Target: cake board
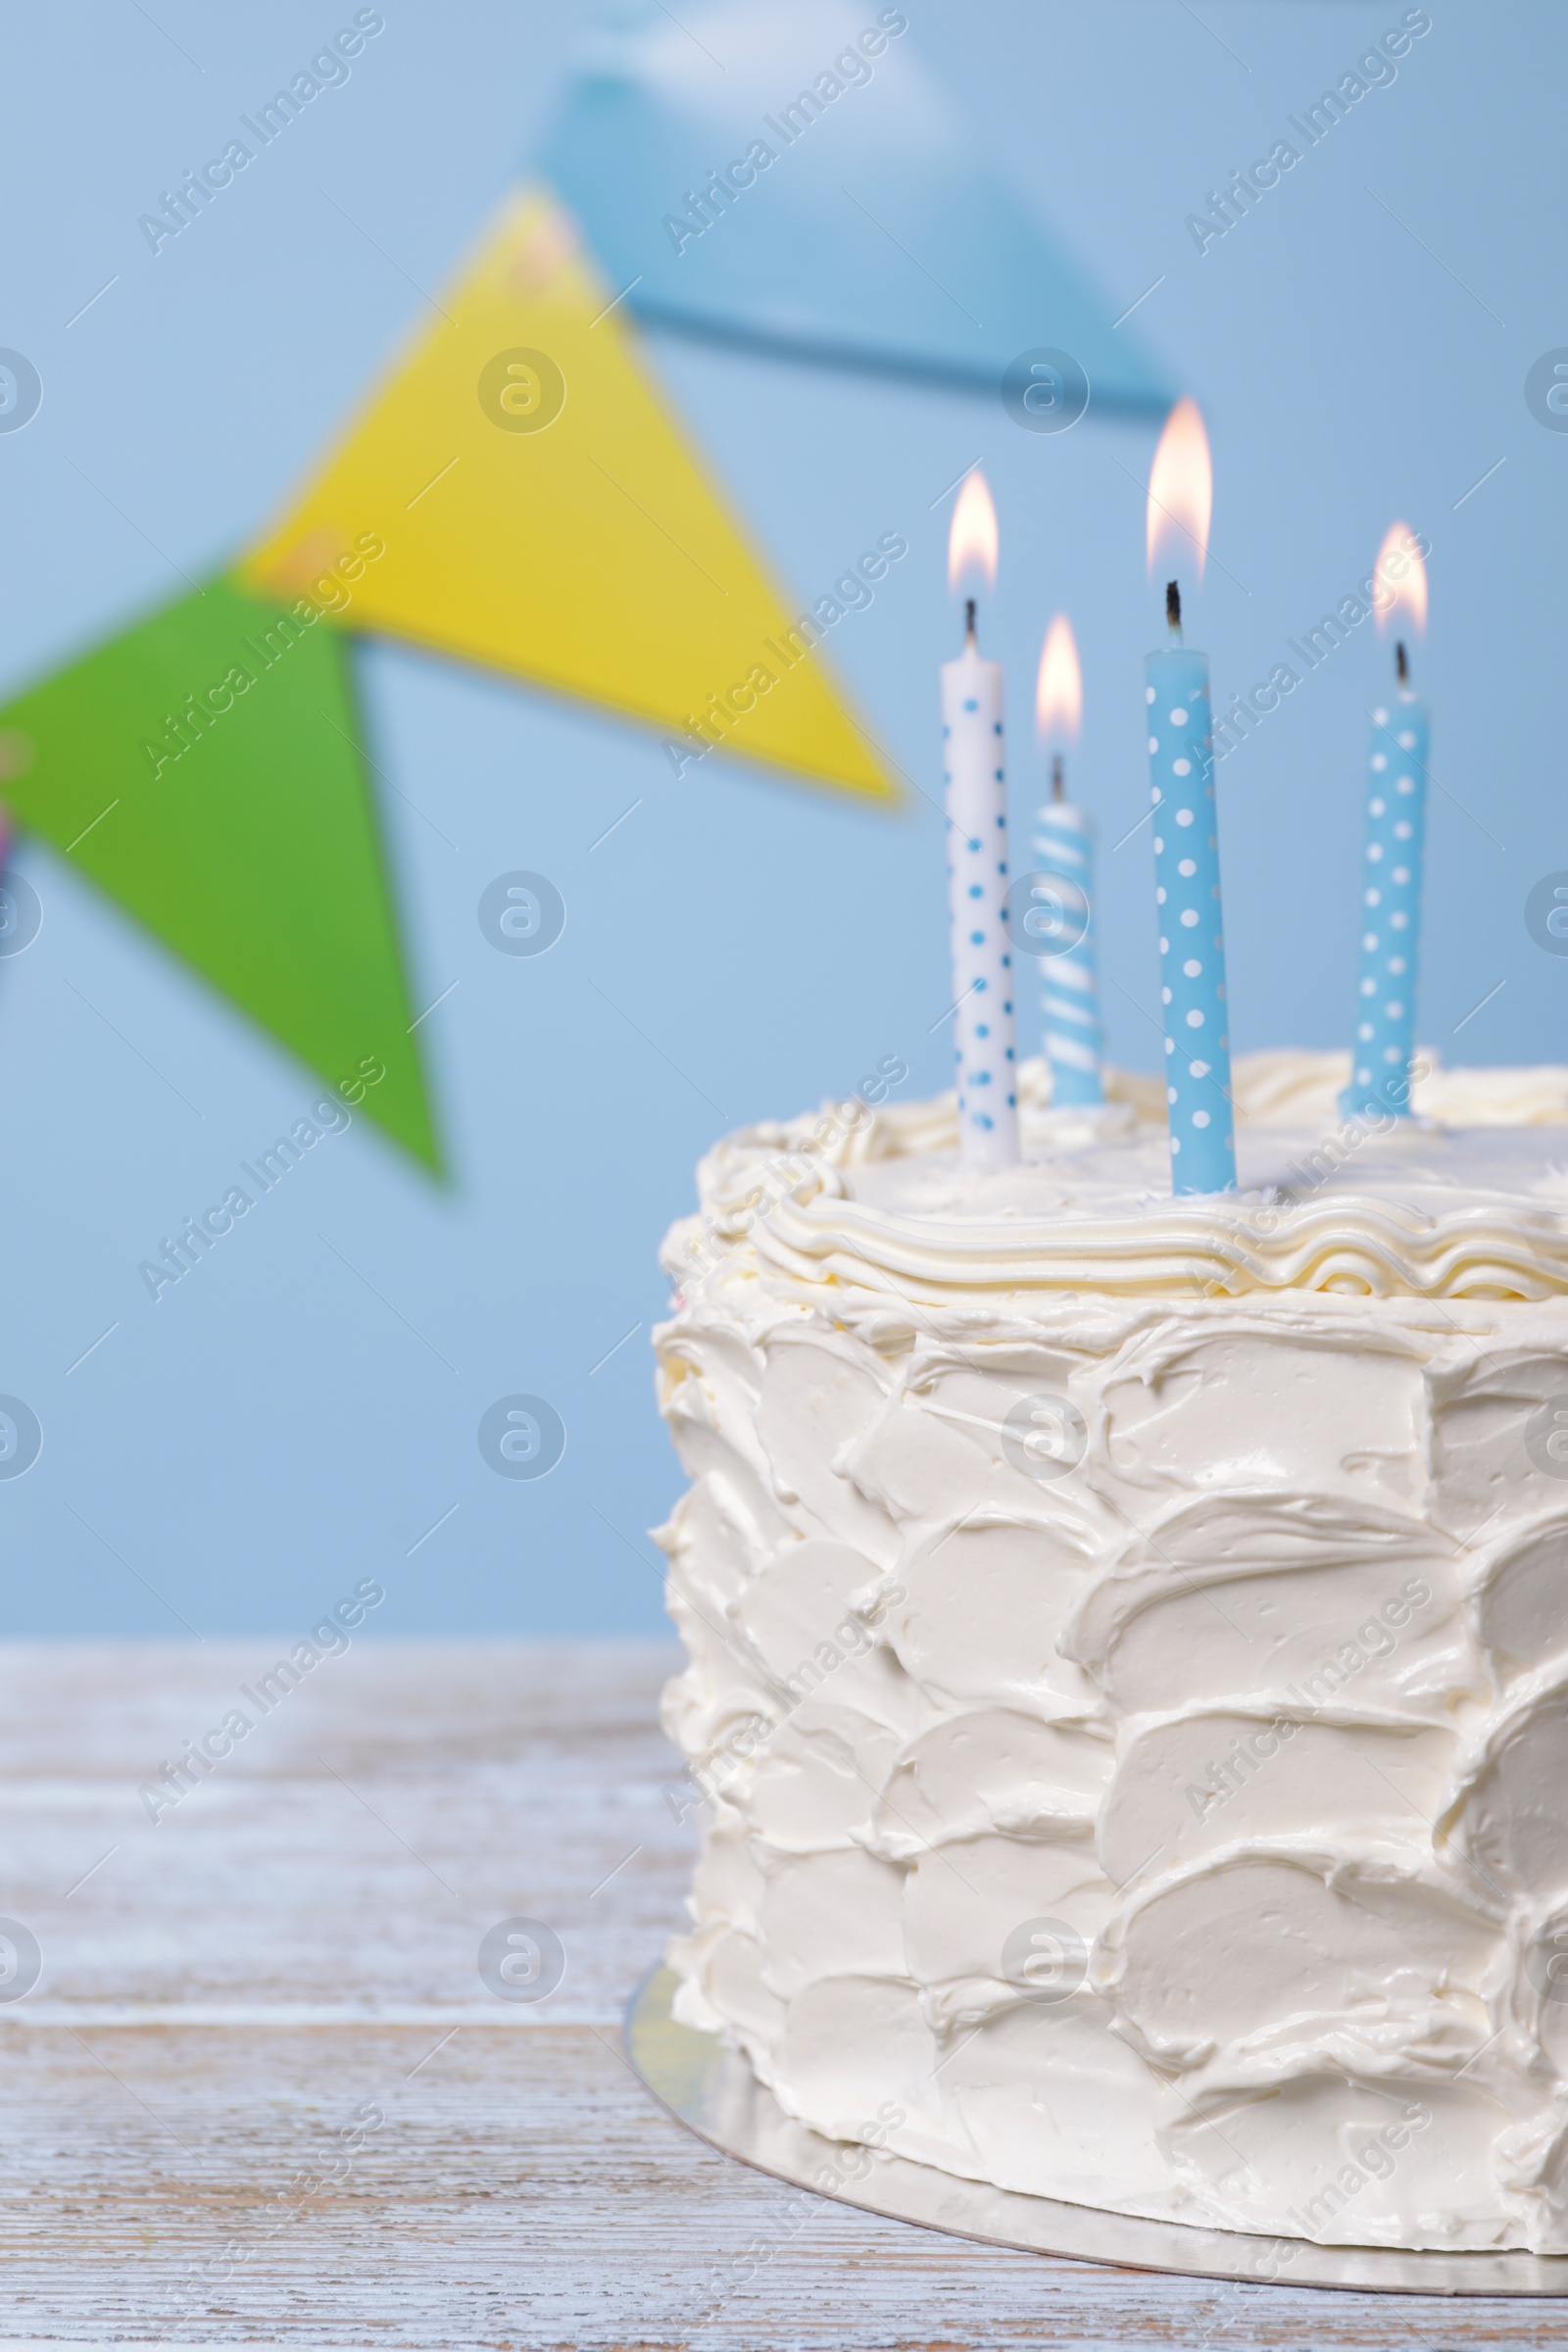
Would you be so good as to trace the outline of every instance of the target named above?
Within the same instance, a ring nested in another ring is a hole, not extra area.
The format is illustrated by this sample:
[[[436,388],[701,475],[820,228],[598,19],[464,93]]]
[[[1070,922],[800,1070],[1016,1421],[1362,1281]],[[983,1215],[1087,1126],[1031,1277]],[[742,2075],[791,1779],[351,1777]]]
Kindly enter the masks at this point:
[[[720,2037],[680,2025],[670,2015],[678,1978],[660,1964],[647,1974],[627,2006],[624,2036],[632,2067],[656,2099],[706,2143],[773,2178],[880,2216],[982,2242],[1128,2269],[1183,2274],[1240,2282],[1417,2295],[1568,2297],[1568,2256],[1539,2256],[1523,2251],[1446,2252],[1339,2246],[1164,2223],[1001,2189],[897,2156],[828,2139],[788,2116],[738,2052]]]

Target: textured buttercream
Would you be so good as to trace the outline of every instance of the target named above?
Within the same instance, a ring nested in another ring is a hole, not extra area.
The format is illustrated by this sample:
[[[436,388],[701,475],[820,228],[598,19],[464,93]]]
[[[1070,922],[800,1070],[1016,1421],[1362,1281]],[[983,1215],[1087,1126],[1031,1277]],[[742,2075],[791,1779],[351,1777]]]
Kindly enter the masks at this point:
[[[1568,1465],[1551,1442],[1553,1399],[1568,1398],[1568,1070],[1434,1072],[1416,1086],[1417,1122],[1380,1135],[1339,1120],[1343,1056],[1246,1056],[1235,1065],[1241,1197],[1171,1202],[1158,1086],[1120,1079],[1102,1112],[1053,1112],[1037,1065],[1020,1073],[1024,1165],[981,1180],[956,1172],[952,1099],[754,1128],[720,1144],[701,1170],[702,1208],[665,1245],[676,1311],[659,1333],[662,1401],[693,1483],[662,1536],[689,1665],[666,1692],[665,1723],[687,1758],[704,1829],[677,2013],[736,2037],[785,2107],[818,2129],[1010,2188],[1207,2226],[1396,2246],[1568,2246]]]

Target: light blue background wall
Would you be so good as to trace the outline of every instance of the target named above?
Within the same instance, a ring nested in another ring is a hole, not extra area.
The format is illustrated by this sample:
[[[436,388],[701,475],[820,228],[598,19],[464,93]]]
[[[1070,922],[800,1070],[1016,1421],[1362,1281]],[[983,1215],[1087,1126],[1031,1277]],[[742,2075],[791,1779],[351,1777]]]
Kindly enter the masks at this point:
[[[379,1631],[654,1630],[661,1621],[656,1556],[644,1536],[678,1485],[652,1400],[646,1331],[662,1304],[654,1250],[716,1130],[851,1087],[878,1055],[902,1054],[924,1090],[945,1079],[942,844],[926,803],[890,821],[710,760],[677,785],[652,737],[385,647],[358,656],[419,1004],[460,983],[425,1028],[455,1181],[438,1190],[361,1123],[320,1149],[193,1277],[153,1306],[136,1263],[304,1106],[314,1083],[38,847],[18,854],[46,909],[35,946],[0,967],[5,1266],[0,1383],[39,1413],[46,1446],[27,1477],[0,1485],[3,1630],[14,1633],[297,1631],[368,1572],[388,1586]],[[1237,230],[1199,259],[1182,220],[1402,14],[1399,6],[1099,0],[1094,6],[909,0],[915,42],[1004,167],[1075,246],[1118,311],[1164,272],[1138,324],[1208,413],[1217,473],[1213,567],[1195,626],[1222,688],[1250,684],[1367,569],[1396,513],[1432,538],[1435,794],[1421,1031],[1452,1060],[1568,1054],[1568,966],[1538,952],[1521,921],[1530,883],[1567,861],[1561,724],[1567,444],[1526,412],[1525,369],[1568,334],[1561,254],[1568,23],[1556,6],[1434,5],[1431,35]],[[280,0],[264,13],[109,0],[69,31],[56,12],[12,23],[0,172],[9,233],[0,341],[31,356],[47,386],[36,421],[0,441],[0,686],[16,685],[231,553],[274,508],[474,236],[550,102],[577,21],[567,10],[387,0],[384,36],[195,226],[154,260],[135,219],[354,12],[329,0]],[[832,641],[838,666],[900,764],[934,784],[933,668],[954,642],[942,572],[946,483],[983,458],[1002,513],[1004,567],[992,637],[1012,677],[1015,821],[1034,785],[1023,714],[1044,620],[1065,604],[1082,645],[1089,706],[1078,776],[1112,843],[1145,805],[1138,663],[1155,619],[1142,566],[1149,431],[1088,425],[1058,440],[1020,432],[994,404],[865,385],[660,343],[656,368],[793,589],[813,596],[879,531],[906,532],[912,553]],[[1235,1042],[1341,1043],[1351,998],[1363,715],[1385,673],[1369,628],[1326,663],[1221,773]],[[1102,954],[1111,1054],[1145,1068],[1157,1059],[1148,850],[1143,835],[1104,861]],[[549,872],[570,908],[562,943],[537,962],[495,955],[474,921],[483,884],[517,865]],[[483,1407],[517,1389],[550,1396],[570,1432],[561,1467],[534,1485],[493,1476],[474,1441]]]

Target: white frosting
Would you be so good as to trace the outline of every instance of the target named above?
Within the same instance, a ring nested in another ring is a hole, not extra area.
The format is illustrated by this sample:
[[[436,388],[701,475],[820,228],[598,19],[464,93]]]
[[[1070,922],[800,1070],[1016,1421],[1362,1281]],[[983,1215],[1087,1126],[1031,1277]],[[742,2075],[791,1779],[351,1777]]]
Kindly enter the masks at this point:
[[[1289,1054],[1236,1063],[1241,1200],[1170,1201],[1159,1089],[1121,1079],[1103,1113],[1052,1113],[1037,1064],[1020,1073],[1025,1165],[980,1180],[956,1174],[952,1100],[746,1131],[704,1163],[703,1207],[665,1246],[677,1305],[659,1335],[662,1403],[693,1484],[664,1531],[671,1607],[691,1656],[664,1708],[700,1793],[703,1836],[677,2015],[735,2035],[785,2107],[820,2130],[1015,2189],[1208,2226],[1396,2246],[1568,2248],[1568,1492],[1539,1416],[1568,1386],[1568,1069],[1437,1073],[1417,1088],[1412,1131],[1359,1138],[1337,1121],[1343,1057]],[[1310,1164],[1325,1132],[1344,1165]]]
[[[748,1129],[721,1145],[702,1169],[704,1199],[718,1239],[755,1227],[756,1248],[771,1265],[810,1283],[837,1279],[942,1304],[972,1291],[1029,1293],[1047,1290],[1197,1297],[1287,1289],[1454,1298],[1544,1298],[1568,1292],[1568,1134],[1544,1143],[1539,1124],[1568,1121],[1568,1071],[1445,1072],[1416,1088],[1417,1119],[1370,1130],[1334,1113],[1334,1079],[1348,1075],[1342,1056],[1297,1054],[1244,1057],[1237,1063],[1239,1195],[1172,1199],[1159,1089],[1122,1082],[1123,1100],[1105,1111],[1052,1113],[1043,1102],[1044,1066],[1026,1064],[1019,1083],[1026,1162],[991,1176],[958,1169],[952,1097],[877,1114],[814,1154],[763,1222],[754,1220],[759,1174],[811,1134],[811,1121]]]

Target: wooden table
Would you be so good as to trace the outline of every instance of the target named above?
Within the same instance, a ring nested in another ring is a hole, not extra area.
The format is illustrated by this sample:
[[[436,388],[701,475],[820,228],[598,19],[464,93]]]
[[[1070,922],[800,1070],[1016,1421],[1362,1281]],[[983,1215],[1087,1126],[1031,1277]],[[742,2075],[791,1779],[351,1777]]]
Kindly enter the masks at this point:
[[[137,1793],[280,1655],[277,1645],[0,1649],[0,1723],[5,1819],[0,1909],[37,1936],[43,1972],[26,1998],[0,2004],[4,2134],[3,2342],[170,2342],[187,2345],[797,2348],[1150,2345],[1199,2347],[1554,2345],[1568,2325],[1561,2303],[1413,2301],[1160,2278],[992,2250],[818,2203],[803,2223],[797,2194],[703,2147],[652,2104],[620,2052],[623,2001],[677,1919],[692,1838],[663,1793],[674,1763],[656,1727],[655,1696],[672,1653],[655,1646],[394,1645],[364,1642],[320,1664],[155,1824]],[[486,1929],[516,1914],[550,1923],[567,1953],[561,1988],[536,2007],[499,2001],[480,1983],[475,1954]]]

